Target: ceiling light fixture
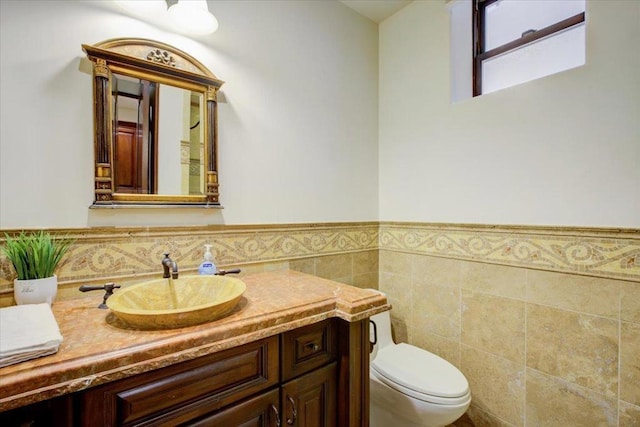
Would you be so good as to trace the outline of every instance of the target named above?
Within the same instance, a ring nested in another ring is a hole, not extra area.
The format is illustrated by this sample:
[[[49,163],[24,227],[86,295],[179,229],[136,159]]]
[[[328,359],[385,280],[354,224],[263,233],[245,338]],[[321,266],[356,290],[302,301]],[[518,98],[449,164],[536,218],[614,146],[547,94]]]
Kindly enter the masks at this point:
[[[173,24],[179,31],[193,35],[204,35],[214,33],[218,28],[218,22],[214,15],[209,10],[206,0],[180,0],[176,1],[166,0],[168,7],[168,14]]]

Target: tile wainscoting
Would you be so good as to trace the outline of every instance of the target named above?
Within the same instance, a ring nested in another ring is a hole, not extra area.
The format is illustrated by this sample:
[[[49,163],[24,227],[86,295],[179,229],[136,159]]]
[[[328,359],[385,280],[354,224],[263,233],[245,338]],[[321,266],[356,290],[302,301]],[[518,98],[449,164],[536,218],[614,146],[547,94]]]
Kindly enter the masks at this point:
[[[126,285],[158,275],[163,252],[169,251],[183,274],[194,273],[201,261],[203,244],[211,242],[217,263],[223,268],[241,267],[244,273],[289,268],[361,287],[377,287],[386,292],[393,306],[392,319],[397,340],[409,342],[440,355],[457,365],[472,383],[473,403],[465,419],[476,426],[640,426],[640,305],[640,230],[374,222],[356,223],[110,229],[50,230],[55,234],[70,235],[77,240],[59,270],[61,300],[83,296],[76,290],[80,284],[113,281]],[[13,273],[5,258],[0,256],[0,307],[13,304],[12,287]]]
[[[350,223],[273,225],[148,228],[134,228],[49,230],[55,235],[68,236],[76,240],[57,271],[59,279],[58,299],[78,298],[83,295],[77,289],[80,284],[115,282],[124,286],[158,276],[162,271],[161,261],[164,252],[169,252],[178,263],[181,274],[194,274],[202,261],[204,244],[213,244],[212,251],[219,268],[241,267],[243,275],[262,271],[291,268],[350,284],[360,284],[364,287],[377,287],[378,267],[378,223],[370,222]],[[13,305],[12,281],[15,276],[12,268],[4,256],[0,254],[0,306]],[[0,239],[0,246],[4,245],[4,239]]]
[[[393,306],[392,319],[397,340],[420,346],[454,363],[469,379],[474,400],[466,416],[477,426],[640,426],[640,268],[640,230],[465,226],[435,224],[381,223],[379,247],[379,288],[386,292]]]

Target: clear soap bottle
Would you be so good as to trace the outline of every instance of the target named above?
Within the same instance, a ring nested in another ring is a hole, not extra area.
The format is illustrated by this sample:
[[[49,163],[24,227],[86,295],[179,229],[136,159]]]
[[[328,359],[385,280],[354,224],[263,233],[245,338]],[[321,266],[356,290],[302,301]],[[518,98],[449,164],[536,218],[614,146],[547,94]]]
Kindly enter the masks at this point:
[[[216,265],[213,261],[213,256],[211,250],[212,245],[208,244],[203,245],[205,249],[204,256],[204,260],[200,265],[198,271],[200,275],[214,275],[217,271]]]

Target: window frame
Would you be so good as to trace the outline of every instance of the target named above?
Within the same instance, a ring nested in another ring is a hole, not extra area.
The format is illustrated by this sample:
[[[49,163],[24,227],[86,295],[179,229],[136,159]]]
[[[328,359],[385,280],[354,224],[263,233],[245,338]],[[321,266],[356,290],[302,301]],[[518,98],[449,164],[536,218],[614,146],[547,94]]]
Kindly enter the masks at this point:
[[[582,23],[585,21],[585,11],[560,21],[538,30],[535,30],[517,39],[485,52],[485,26],[486,22],[485,11],[486,7],[500,0],[472,0],[472,29],[473,39],[472,43],[473,59],[473,98],[482,94],[482,62],[493,57],[515,50],[521,47],[538,40],[555,34]]]

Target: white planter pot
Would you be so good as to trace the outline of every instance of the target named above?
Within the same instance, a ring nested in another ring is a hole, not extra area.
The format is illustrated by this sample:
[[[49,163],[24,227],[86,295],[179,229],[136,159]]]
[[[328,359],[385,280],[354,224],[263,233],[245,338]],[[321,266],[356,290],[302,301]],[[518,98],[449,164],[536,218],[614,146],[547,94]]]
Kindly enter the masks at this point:
[[[47,303],[50,305],[54,302],[57,292],[57,277],[55,274],[54,276],[41,279],[22,280],[14,279],[14,297],[18,305],[27,304]]]

